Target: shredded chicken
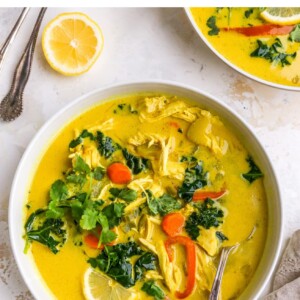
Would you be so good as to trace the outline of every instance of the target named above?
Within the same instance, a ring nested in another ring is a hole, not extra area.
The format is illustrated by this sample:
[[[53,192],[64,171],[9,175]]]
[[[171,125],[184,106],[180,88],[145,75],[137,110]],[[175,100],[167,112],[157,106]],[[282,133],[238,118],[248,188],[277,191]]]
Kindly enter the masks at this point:
[[[181,273],[176,268],[174,270],[174,264],[169,261],[169,258],[165,248],[164,242],[160,240],[160,241],[157,242],[156,246],[160,269],[165,281],[166,286],[172,291],[177,290],[180,285],[182,279],[181,277]]]
[[[211,256],[215,256],[217,253],[219,249],[219,245],[218,240],[216,234],[217,229],[213,227],[209,228],[211,229],[202,229],[200,234],[197,239],[197,243]]]
[[[193,142],[197,144],[205,146],[211,149],[215,153],[221,155],[225,155],[228,149],[229,145],[226,139],[220,135],[220,128],[224,126],[222,122],[216,117],[211,114],[210,112],[202,110],[201,115],[196,121],[192,123],[187,133],[187,137]]]
[[[198,247],[196,249],[196,255],[197,269],[196,276],[198,283],[198,288],[205,290],[210,291],[212,286],[216,271],[216,269],[213,262],[213,258],[207,255],[203,250]]]
[[[105,131],[113,129],[114,122],[113,118],[111,118],[98,125],[90,127],[87,127],[87,130],[92,133],[94,133],[98,131]]]
[[[85,162],[90,168],[95,168],[100,166],[102,167],[101,163],[100,162],[101,157],[97,148],[95,144],[94,143],[90,143],[86,145],[79,145],[73,150],[76,152],[71,153],[68,158],[72,159],[72,162],[74,166],[76,156],[79,155]]]
[[[148,240],[147,239],[139,238],[139,241],[147,248],[152,252],[157,255],[157,251],[155,246]]]

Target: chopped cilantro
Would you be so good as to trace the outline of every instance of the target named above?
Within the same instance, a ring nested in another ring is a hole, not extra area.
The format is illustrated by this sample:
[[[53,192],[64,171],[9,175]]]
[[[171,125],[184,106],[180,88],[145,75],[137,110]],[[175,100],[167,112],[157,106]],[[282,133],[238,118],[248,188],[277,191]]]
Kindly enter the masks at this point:
[[[289,36],[289,40],[291,41],[300,43],[300,24],[297,24],[294,28],[290,33]]]
[[[218,34],[220,30],[217,26],[216,23],[216,17],[214,16],[212,16],[207,20],[206,25],[211,29],[208,32],[208,33],[210,36],[214,35],[218,35]]]
[[[136,200],[137,196],[137,192],[134,190],[127,188],[120,189],[118,188],[112,188],[108,191],[116,198],[119,198],[130,202]]]

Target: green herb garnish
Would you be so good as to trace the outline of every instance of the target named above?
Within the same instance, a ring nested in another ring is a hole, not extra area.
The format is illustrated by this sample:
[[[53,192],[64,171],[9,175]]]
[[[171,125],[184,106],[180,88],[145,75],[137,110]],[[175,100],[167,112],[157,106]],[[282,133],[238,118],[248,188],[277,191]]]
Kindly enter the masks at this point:
[[[206,180],[207,175],[203,170],[202,161],[198,161],[195,166],[187,168],[185,171],[185,175],[184,180],[182,185],[178,190],[178,196],[186,202],[188,202],[192,201],[193,195],[196,190],[203,187],[207,184],[207,178]],[[190,159],[186,158],[187,157],[182,157],[181,161],[195,162],[195,161],[192,156]]]
[[[214,35],[218,35],[218,34],[220,30],[217,26],[216,23],[216,18],[215,16],[211,16],[207,21],[206,24],[211,30],[208,31],[208,33],[210,36]]]
[[[123,148],[122,151],[124,157],[126,161],[127,166],[130,168],[135,175],[140,173],[144,170],[148,168],[149,160],[141,157],[137,157],[132,154],[129,153],[127,149]]]
[[[127,188],[120,189],[118,188],[112,188],[108,191],[115,197],[113,198],[119,198],[129,202],[136,200],[137,196],[137,192],[134,190]]]
[[[147,201],[149,209],[151,213],[151,214],[155,215],[159,214],[159,215],[163,216],[174,211],[179,210],[182,206],[180,201],[167,194],[165,194],[158,198],[154,198],[152,192],[148,190],[146,191],[147,195]]]
[[[130,242],[126,243],[122,243],[112,246],[105,246],[103,251],[95,258],[91,258],[87,261],[92,265],[93,268],[98,268],[105,273],[110,277],[118,282],[125,287],[128,288],[135,285],[135,282],[142,277],[143,272],[146,270],[152,270],[156,268],[154,262],[156,261],[156,257],[151,253],[146,252],[141,249],[135,242]],[[137,263],[133,263],[130,258],[138,255],[140,256],[136,262]]]
[[[250,170],[246,173],[242,174],[243,178],[244,178],[251,183],[257,179],[263,176],[263,174],[259,168],[257,167],[252,158],[250,156],[246,159],[249,164]]]
[[[141,289],[149,295],[154,297],[155,299],[156,300],[161,300],[165,299],[165,294],[161,288],[156,284],[154,280],[150,280],[146,282],[145,282],[142,287]]]
[[[294,28],[290,33],[289,36],[289,40],[294,42],[298,42],[299,44],[300,40],[300,24],[297,24]]]
[[[295,58],[297,53],[296,52],[288,54],[283,52],[283,47],[281,42],[279,38],[276,38],[274,43],[270,46],[269,46],[261,41],[262,40],[257,40],[258,47],[249,55],[252,57],[258,57],[263,58],[275,64],[279,64],[280,63],[282,67],[286,66],[291,64],[291,60]]]
[[[217,227],[223,222],[222,219],[224,215],[223,211],[215,205],[214,201],[210,199],[206,199],[202,204],[195,206],[198,210],[191,213],[186,222],[185,228],[190,237],[194,240],[196,240],[200,233],[200,229],[199,226],[204,227],[202,228],[208,229],[212,227]]]

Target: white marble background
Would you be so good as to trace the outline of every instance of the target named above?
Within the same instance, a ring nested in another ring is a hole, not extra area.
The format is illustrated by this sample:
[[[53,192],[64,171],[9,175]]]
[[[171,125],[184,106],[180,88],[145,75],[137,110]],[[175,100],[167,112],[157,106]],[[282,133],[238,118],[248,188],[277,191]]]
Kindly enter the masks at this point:
[[[99,60],[88,73],[77,77],[65,77],[52,70],[43,57],[40,36],[38,37],[32,71],[24,96],[24,110],[20,118],[10,123],[0,122],[0,299],[32,299],[19,273],[11,252],[8,232],[7,213],[10,188],[17,165],[26,147],[39,128],[55,113],[78,96],[107,84],[133,80],[162,79],[173,80],[191,85],[211,93],[229,105],[251,125],[270,156],[278,173],[282,191],[285,220],[284,235],[285,243],[294,230],[300,228],[300,117],[300,92],[285,91],[263,85],[246,78],[230,68],[212,53],[198,37],[191,26],[182,8],[126,8],[100,9],[74,8],[70,9],[56,8],[49,8],[46,13],[42,27],[60,12],[67,11],[78,11],[85,12],[98,22],[103,31],[105,41],[104,50]],[[33,24],[38,13],[38,9],[31,9],[12,48],[9,53],[0,73],[0,100],[5,96],[9,88],[14,68],[29,37]],[[20,8],[0,8],[0,45],[5,40],[20,12]]]

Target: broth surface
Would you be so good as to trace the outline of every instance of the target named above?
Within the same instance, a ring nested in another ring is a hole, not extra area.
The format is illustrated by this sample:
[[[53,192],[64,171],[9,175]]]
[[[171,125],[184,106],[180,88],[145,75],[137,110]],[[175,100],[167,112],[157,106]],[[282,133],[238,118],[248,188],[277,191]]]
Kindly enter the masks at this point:
[[[28,203],[30,207],[26,213],[28,217],[38,209],[48,207],[50,186],[58,179],[64,180],[78,154],[94,170],[93,161],[88,160],[85,152],[95,141],[84,138],[80,144],[70,150],[70,141],[75,140],[85,128],[92,132],[95,126],[99,126],[104,134],[134,155],[150,159],[152,167],[132,176],[133,181],[127,185],[138,192],[138,198],[128,204],[121,199],[111,200],[111,194],[104,187],[126,188],[126,185],[111,183],[104,173],[101,183],[101,198],[106,204],[123,203],[127,207],[137,201],[143,201],[129,212],[125,209],[121,222],[117,227],[117,236],[116,244],[134,241],[145,251],[152,253],[139,239],[147,237],[157,254],[156,271],[145,271],[142,279],[129,289],[136,295],[136,299],[155,299],[140,289],[145,281],[152,278],[169,299],[176,299],[176,290],[184,291],[187,279],[186,252],[183,246],[175,245],[175,260],[172,265],[178,265],[177,275],[172,279],[176,289],[171,289],[165,278],[162,263],[162,255],[159,249],[160,242],[169,238],[160,225],[164,216],[154,213],[147,205],[145,190],[151,190],[155,199],[167,194],[180,202],[182,207],[173,211],[183,215],[187,224],[192,212],[197,212],[204,200],[199,201],[196,208],[194,200],[187,202],[178,196],[178,190],[186,179],[187,169],[194,168],[196,161],[201,163],[207,184],[199,190],[216,192],[226,191],[220,198],[213,200],[212,206],[222,210],[223,216],[219,217],[220,223],[207,229],[202,226],[198,226],[200,234],[194,241],[197,253],[196,268],[196,286],[187,299],[207,299],[215,275],[221,247],[231,245],[246,239],[255,227],[255,232],[250,240],[242,245],[229,257],[222,284],[222,299],[236,299],[246,287],[254,273],[264,250],[267,228],[267,207],[262,178],[258,178],[250,183],[241,175],[249,172],[249,154],[235,136],[219,118],[200,108],[190,101],[171,96],[161,95],[132,95],[103,103],[82,114],[65,126],[56,136],[43,156],[35,173],[28,197]],[[84,299],[83,288],[83,277],[86,270],[91,266],[87,259],[96,257],[101,251],[90,247],[84,242],[85,230],[78,233],[73,221],[69,221],[67,217],[68,228],[66,241],[57,254],[53,254],[45,245],[37,242],[30,243],[30,249],[41,276],[56,298],[61,299]],[[98,163],[105,168],[115,161],[126,163],[119,149],[107,160],[101,154]],[[144,234],[148,230],[144,222],[151,224],[152,233]],[[112,126],[101,127],[107,120],[111,120]],[[184,227],[180,235],[190,237],[187,231]],[[149,185],[140,182],[146,178],[152,180]],[[133,186],[132,182],[137,180],[140,185]],[[217,237],[216,231],[221,233],[221,239]],[[129,223],[130,231],[124,230]],[[166,170],[161,166],[166,162]],[[149,145],[150,137],[154,139]],[[166,156],[161,155],[168,151]]]
[[[249,36],[238,32],[233,28],[246,28],[250,27],[254,28],[260,26],[268,24],[260,16],[260,8],[191,8],[190,11],[197,25],[207,40],[215,50],[230,62],[242,70],[262,79],[278,84],[299,87],[300,85],[300,72],[299,74],[300,58],[299,51],[300,47],[300,43],[290,41],[289,34],[276,35],[260,34]],[[258,47],[258,40],[271,47],[275,43],[277,38],[283,46],[278,48],[278,52],[272,54],[273,58],[280,52],[290,55],[296,53],[294,58],[290,57],[287,58],[288,62],[283,67],[281,61],[276,59],[272,62],[268,59],[251,55]],[[207,23],[210,18],[214,18],[216,26],[220,31],[216,34],[212,35],[211,30]]]

